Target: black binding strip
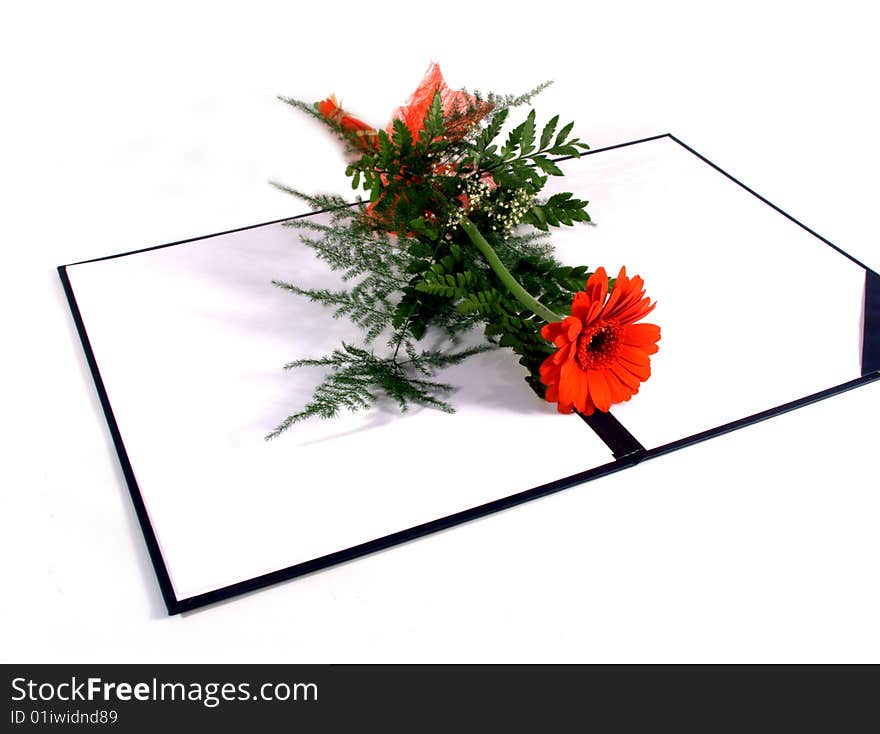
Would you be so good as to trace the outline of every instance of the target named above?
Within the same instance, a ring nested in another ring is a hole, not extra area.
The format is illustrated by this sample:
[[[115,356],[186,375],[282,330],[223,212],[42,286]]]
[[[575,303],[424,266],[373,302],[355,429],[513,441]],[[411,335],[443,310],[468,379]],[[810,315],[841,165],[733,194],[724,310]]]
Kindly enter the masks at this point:
[[[645,453],[645,447],[609,412],[595,411],[591,416],[579,414],[586,423],[609,448],[616,459],[631,458],[637,461],[641,459]]]
[[[154,531],[142,497],[105,388],[65,266],[61,266],[57,269],[61,281],[98,395],[139,523],[143,534],[164,602],[169,614],[179,613],[177,598]]]
[[[873,372],[852,380],[804,397],[707,430],[648,450],[643,458],[651,459],[683,448],[774,417],[842,393],[880,379],[880,372]]]
[[[868,268],[866,274],[864,308],[863,338],[862,349],[862,374],[866,375],[876,372],[880,372],[880,275]]]

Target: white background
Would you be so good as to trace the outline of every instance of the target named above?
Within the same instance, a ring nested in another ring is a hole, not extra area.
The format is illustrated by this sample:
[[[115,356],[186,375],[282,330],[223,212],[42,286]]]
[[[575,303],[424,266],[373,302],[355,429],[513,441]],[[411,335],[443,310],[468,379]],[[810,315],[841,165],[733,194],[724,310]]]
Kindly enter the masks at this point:
[[[727,10],[695,4],[555,4],[563,19],[541,17],[552,6],[445,2],[426,15],[414,5],[326,5],[153,3],[139,11],[121,4],[39,3],[4,13],[0,34],[0,66],[3,70],[2,182],[4,262],[3,457],[0,490],[0,658],[12,661],[528,661],[877,661],[880,651],[878,569],[880,502],[874,455],[880,389],[876,384],[465,527],[183,617],[167,618],[53,266],[285,216],[299,207],[264,183],[272,177],[303,188],[345,191],[338,155],[319,131],[272,98],[277,92],[314,100],[335,90],[349,107],[377,125],[410,93],[431,58],[440,61],[450,85],[515,92],[550,77],[558,83],[539,99],[541,110],[573,118],[594,148],[668,130],[873,268],[880,267],[875,209],[880,152],[874,141],[880,118],[875,90],[879,57],[867,4],[739,3]],[[761,274],[748,295],[760,299]]]

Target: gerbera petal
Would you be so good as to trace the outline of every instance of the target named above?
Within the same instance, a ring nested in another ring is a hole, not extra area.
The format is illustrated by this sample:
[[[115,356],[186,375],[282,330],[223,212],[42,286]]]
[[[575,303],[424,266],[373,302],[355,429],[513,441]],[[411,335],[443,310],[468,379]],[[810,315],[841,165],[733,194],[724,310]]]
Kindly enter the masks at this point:
[[[631,279],[626,276],[625,268],[621,268],[617,281],[606,306],[603,310],[602,317],[606,319],[614,319],[624,324],[633,322],[642,318],[652,310],[656,304],[652,304],[649,298],[644,298],[644,282],[640,276],[635,276]]]
[[[638,389],[640,382],[640,378],[628,370],[620,362],[614,363],[608,368],[617,379],[630,391]]]
[[[650,377],[650,367],[641,366],[630,364],[632,363],[620,362],[620,368],[628,371],[635,377],[637,378],[639,385]],[[633,388],[635,392],[638,388]]]
[[[618,403],[628,400],[631,395],[631,390],[623,383],[616,376],[611,369],[605,369],[603,373],[611,394],[611,403]]]
[[[649,298],[644,298],[622,305],[617,311],[613,318],[621,323],[632,323],[643,318],[651,312],[655,308],[656,304],[651,302]]]
[[[618,360],[618,364],[623,368],[627,370],[634,375],[641,381],[645,381],[649,378],[651,373],[650,364],[646,356],[644,362],[637,362],[631,361],[621,355]]]
[[[583,415],[589,416],[594,413],[596,408],[594,403],[592,400],[590,395],[587,395],[585,403],[584,409],[580,411]]]
[[[631,390],[638,390],[639,386],[642,382],[638,375],[634,374],[632,370],[627,369],[626,364],[621,360],[615,362],[608,368],[613,372],[615,377],[619,380]]]
[[[604,375],[604,370],[590,370],[586,372],[588,381],[590,396],[596,407],[601,411],[606,412],[610,409],[611,403],[611,392]]]
[[[565,318],[562,324],[562,328],[570,341],[575,341],[583,328],[583,324],[581,320],[573,316],[570,316]]]
[[[547,340],[553,342],[562,330],[562,322],[552,322],[542,326],[541,333],[542,337]]]
[[[545,400],[549,402],[558,402],[558,385],[549,385],[545,393]]]
[[[558,365],[569,359],[570,356],[572,356],[571,349],[572,346],[570,342],[560,347],[556,353],[552,357],[553,362]]]
[[[604,304],[606,298],[608,293],[608,277],[604,267],[599,267],[590,277],[586,282],[585,292],[591,302]]]
[[[623,359],[636,364],[649,364],[650,360],[646,352],[641,348],[625,344],[620,344],[617,353],[618,358]]]
[[[591,304],[590,308],[587,313],[587,316],[584,322],[587,325],[589,325],[599,318],[603,311],[604,307],[604,303],[600,301]]]
[[[604,310],[605,317],[613,317],[614,312],[621,300],[628,295],[629,289],[629,280],[626,274],[626,269],[624,265],[620,270],[615,282],[615,284]]]
[[[593,305],[588,294],[580,290],[574,297],[572,302],[571,311],[572,316],[576,317],[584,323],[589,323],[588,313]]]
[[[559,395],[560,402],[572,404],[579,410],[584,411],[588,388],[587,373],[572,359],[565,362],[560,370]]]
[[[557,348],[561,348],[571,340],[568,338],[567,331],[564,327],[563,322],[552,322],[545,325],[541,330],[542,337],[554,343]]]
[[[624,328],[623,333],[622,340],[624,344],[642,349],[648,354],[653,354],[657,352],[659,348],[656,343],[661,337],[660,327],[653,324],[641,323],[639,324],[629,324]]]
[[[539,374],[542,382],[546,385],[554,384],[559,382],[559,367],[555,360],[556,355],[555,353],[545,359],[539,369]]]
[[[539,370],[540,377],[542,384],[549,386],[556,385],[559,381],[559,377],[558,370],[552,365],[548,367],[546,365],[542,365]]]

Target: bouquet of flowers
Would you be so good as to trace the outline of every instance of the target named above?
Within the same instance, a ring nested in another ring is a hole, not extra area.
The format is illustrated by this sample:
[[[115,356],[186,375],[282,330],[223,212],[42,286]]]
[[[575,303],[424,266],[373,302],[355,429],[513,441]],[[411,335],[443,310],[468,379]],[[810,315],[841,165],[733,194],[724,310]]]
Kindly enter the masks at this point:
[[[539,127],[534,109],[503,135],[510,111],[528,104],[546,85],[518,97],[453,91],[445,82],[438,66],[432,63],[419,87],[383,129],[372,127],[343,109],[333,95],[315,104],[287,98],[282,100],[319,120],[336,134],[350,156],[346,173],[370,198],[353,204],[338,196],[310,195],[280,186],[308,203],[314,211],[329,212],[328,224],[298,218],[287,223],[303,231],[303,241],[341,277],[346,286],[338,290],[315,289],[277,280],[275,285],[320,303],[361,328],[362,343],[343,343],[329,355],[290,362],[285,368],[320,366],[330,368],[307,404],[280,423],[269,438],[310,417],[332,418],[342,410],[363,410],[385,395],[405,410],[412,404],[453,411],[445,397],[454,387],[435,379],[441,370],[491,348],[509,348],[518,356],[526,382],[541,399],[557,404],[558,412],[589,415],[631,398],[650,375],[650,355],[658,351],[659,326],[640,322],[653,308],[639,276],[629,277],[623,267],[614,279],[602,268],[564,265],[555,258],[548,237],[551,228],[590,221],[586,203],[567,192],[540,197],[549,176],[563,176],[558,159],[578,156],[589,147],[572,134],[573,122],[560,126],[556,115]],[[461,337],[481,326],[484,343],[462,348]],[[425,347],[422,340],[429,332],[444,338],[441,346]]]

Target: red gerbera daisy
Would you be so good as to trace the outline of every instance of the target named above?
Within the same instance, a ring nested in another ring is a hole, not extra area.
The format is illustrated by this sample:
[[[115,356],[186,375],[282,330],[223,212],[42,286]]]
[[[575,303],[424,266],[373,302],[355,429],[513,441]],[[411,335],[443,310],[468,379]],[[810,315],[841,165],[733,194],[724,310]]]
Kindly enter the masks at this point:
[[[547,387],[545,397],[548,402],[557,402],[559,413],[570,413],[574,410],[589,416],[596,410],[609,411],[611,404],[626,401],[638,392],[641,383],[649,378],[651,372],[649,355],[657,353],[660,328],[653,324],[636,324],[656,306],[644,295],[643,280],[638,275],[630,279],[622,267],[609,297],[607,272],[601,267],[588,279],[585,290],[576,294],[572,302],[571,316],[543,327],[541,334],[559,349],[544,361],[540,369],[541,380]]]

